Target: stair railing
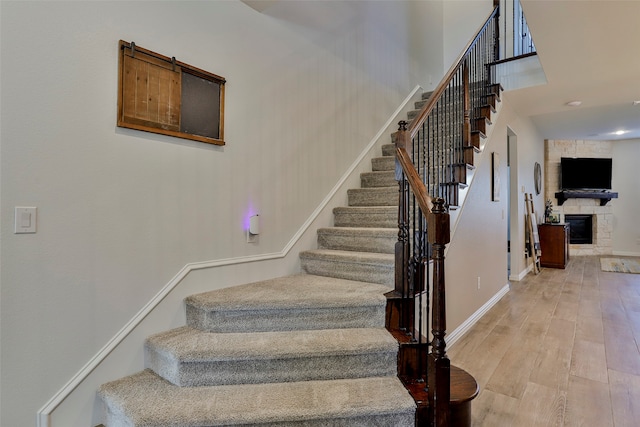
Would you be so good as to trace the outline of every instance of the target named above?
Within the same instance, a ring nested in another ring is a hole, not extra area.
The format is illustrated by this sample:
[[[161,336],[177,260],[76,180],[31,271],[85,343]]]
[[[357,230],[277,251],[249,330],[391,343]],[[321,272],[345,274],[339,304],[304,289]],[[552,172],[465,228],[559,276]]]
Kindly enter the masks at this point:
[[[536,50],[533,39],[528,26],[521,4],[519,0],[515,0],[513,7],[514,11],[513,34],[513,41],[514,49],[513,56],[516,57],[531,54],[536,52]]]
[[[495,7],[484,24],[465,48],[410,125],[403,121],[393,137],[396,147],[396,179],[399,183],[398,241],[396,245],[396,280],[394,293],[402,301],[397,305],[396,326],[410,336],[416,350],[410,369],[400,369],[399,374],[405,383],[423,383],[429,399],[428,409],[424,419],[417,415],[417,425],[449,426],[450,418],[450,363],[446,353],[445,249],[450,239],[450,219],[448,211],[457,207],[459,189],[465,185],[467,164],[473,164],[473,152],[478,150],[477,138],[483,136],[487,114],[486,109],[491,107],[496,85],[491,74],[491,64],[498,59],[498,7]],[[431,329],[429,329],[429,312],[431,316]]]

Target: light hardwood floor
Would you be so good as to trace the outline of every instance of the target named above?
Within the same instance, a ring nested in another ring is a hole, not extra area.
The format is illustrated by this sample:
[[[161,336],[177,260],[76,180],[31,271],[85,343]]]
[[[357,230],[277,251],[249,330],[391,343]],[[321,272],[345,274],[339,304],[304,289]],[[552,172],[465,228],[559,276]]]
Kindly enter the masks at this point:
[[[477,379],[481,392],[472,404],[473,426],[595,426],[640,427],[640,275],[602,272],[598,256],[572,257],[566,270],[544,268],[538,276],[530,272],[522,282],[511,282],[511,289],[477,324],[449,349],[448,354],[453,364],[465,369]]]

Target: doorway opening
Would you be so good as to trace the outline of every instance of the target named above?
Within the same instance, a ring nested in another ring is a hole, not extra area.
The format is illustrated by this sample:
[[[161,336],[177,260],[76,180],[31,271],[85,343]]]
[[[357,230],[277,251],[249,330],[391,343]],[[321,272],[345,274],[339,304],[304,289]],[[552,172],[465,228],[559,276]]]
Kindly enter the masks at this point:
[[[507,216],[507,276],[510,280],[512,272],[518,265],[518,255],[519,251],[517,250],[520,246],[517,230],[512,230],[512,226],[517,225],[518,211],[518,199],[517,146],[517,135],[507,126],[507,171],[508,175],[507,186],[507,192],[509,212]],[[515,271],[516,275],[519,272]]]

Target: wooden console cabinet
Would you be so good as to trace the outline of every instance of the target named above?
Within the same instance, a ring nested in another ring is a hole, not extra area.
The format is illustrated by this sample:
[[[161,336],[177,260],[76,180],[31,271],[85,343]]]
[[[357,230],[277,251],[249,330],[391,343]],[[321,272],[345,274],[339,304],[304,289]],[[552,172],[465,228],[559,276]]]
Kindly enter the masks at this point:
[[[541,253],[540,264],[542,267],[557,268],[565,268],[569,260],[569,224],[553,224],[545,223],[539,225],[538,229],[541,248]]]

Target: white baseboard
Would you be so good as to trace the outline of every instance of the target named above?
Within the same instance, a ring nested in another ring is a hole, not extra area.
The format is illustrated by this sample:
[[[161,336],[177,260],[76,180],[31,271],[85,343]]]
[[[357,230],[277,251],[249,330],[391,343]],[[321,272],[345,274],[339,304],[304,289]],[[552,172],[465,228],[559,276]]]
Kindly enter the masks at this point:
[[[533,264],[529,264],[525,269],[518,274],[516,275],[509,275],[509,280],[514,281],[521,281],[533,268]]]
[[[449,348],[455,344],[471,327],[477,323],[479,319],[495,305],[510,289],[509,284],[507,284],[502,288],[498,292],[456,329],[446,336],[446,340],[447,348]]]

